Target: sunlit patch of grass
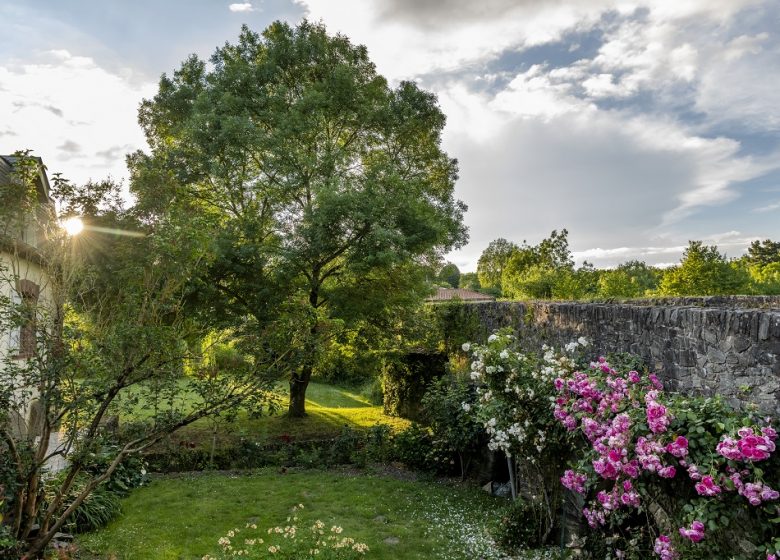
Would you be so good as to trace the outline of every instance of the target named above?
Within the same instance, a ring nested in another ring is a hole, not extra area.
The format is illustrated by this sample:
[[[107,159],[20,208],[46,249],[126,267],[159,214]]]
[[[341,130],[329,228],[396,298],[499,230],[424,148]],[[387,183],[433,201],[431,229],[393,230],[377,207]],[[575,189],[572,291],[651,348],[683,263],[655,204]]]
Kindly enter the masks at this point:
[[[297,440],[322,439],[336,436],[346,427],[361,430],[379,424],[389,425],[393,430],[401,430],[409,425],[408,420],[384,415],[381,406],[372,405],[365,397],[354,391],[336,386],[319,383],[310,383],[307,392],[306,407],[308,416],[301,418],[288,418],[285,413],[286,409],[283,405],[274,415],[264,414],[259,417],[252,417],[241,411],[233,422],[201,420],[177,432],[175,438],[192,442],[198,447],[209,447],[214,439],[219,447],[226,447],[234,444],[242,437],[258,442],[275,440],[282,437]],[[152,407],[150,403],[142,401],[130,411],[123,414],[122,422],[150,419]],[[181,390],[174,404],[186,410],[194,404],[187,396],[186,381],[181,380]],[[280,382],[276,387],[275,392],[280,403],[285,406],[287,400],[286,385]]]

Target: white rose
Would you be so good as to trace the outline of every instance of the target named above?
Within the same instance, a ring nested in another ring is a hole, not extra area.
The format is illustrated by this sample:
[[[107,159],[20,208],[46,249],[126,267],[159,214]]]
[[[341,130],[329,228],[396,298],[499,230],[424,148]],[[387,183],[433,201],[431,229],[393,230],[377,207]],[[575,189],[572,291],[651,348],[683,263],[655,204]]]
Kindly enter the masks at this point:
[[[468,343],[464,343],[462,346],[462,351],[464,352],[468,352],[470,349],[470,344]]]

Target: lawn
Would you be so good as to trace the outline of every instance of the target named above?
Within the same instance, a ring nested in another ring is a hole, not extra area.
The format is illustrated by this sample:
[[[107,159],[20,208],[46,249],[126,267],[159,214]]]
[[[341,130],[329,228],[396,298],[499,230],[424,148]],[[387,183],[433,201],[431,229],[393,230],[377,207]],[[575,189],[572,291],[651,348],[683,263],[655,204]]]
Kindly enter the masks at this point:
[[[305,507],[298,513],[302,532],[317,520],[322,520],[328,529],[335,524],[343,528],[343,535],[368,544],[370,551],[365,558],[380,560],[403,559],[433,559],[462,560],[504,558],[495,549],[486,531],[492,520],[497,519],[508,502],[490,496],[473,487],[441,483],[413,481],[349,470],[337,471],[306,470],[281,473],[274,469],[239,475],[209,473],[159,478],[146,487],[136,490],[122,504],[123,515],[103,530],[79,537],[78,542],[85,552],[97,559],[117,559],[191,560],[219,552],[217,541],[231,529],[240,527],[242,538],[261,536],[267,538],[266,529],[285,524],[293,506],[300,503]],[[257,530],[246,529],[248,523],[257,524]],[[550,552],[532,556],[551,558]]]
[[[296,440],[317,439],[337,436],[345,426],[357,429],[366,429],[377,424],[386,424],[397,430],[410,425],[406,420],[384,415],[381,406],[375,405],[357,391],[326,384],[313,382],[308,386],[306,404],[308,417],[295,419],[286,417],[284,406],[274,415],[265,415],[255,418],[241,412],[233,423],[219,422],[215,425],[212,421],[204,419],[177,432],[176,439],[194,442],[199,447],[209,447],[211,443],[214,429],[216,429],[216,440],[218,448],[233,445],[241,436],[260,443],[282,436],[289,436]],[[122,421],[148,419],[148,405],[141,404],[130,414],[123,415]],[[283,406],[287,401],[284,384],[279,384],[275,391]]]

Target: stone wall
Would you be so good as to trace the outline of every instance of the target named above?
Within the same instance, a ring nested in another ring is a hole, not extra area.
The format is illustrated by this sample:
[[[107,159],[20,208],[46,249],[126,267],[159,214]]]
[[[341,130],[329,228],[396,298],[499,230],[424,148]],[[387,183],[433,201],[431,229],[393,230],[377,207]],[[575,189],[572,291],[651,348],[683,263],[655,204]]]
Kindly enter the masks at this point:
[[[509,326],[517,332],[522,343],[530,349],[538,349],[542,342],[559,347],[583,335],[592,343],[593,353],[628,352],[642,357],[646,364],[665,381],[668,388],[692,394],[725,396],[734,404],[756,403],[762,410],[772,414],[780,414],[780,297],[715,297],[711,298],[682,298],[617,302],[497,302],[464,304],[464,313],[476,313],[484,334]]]

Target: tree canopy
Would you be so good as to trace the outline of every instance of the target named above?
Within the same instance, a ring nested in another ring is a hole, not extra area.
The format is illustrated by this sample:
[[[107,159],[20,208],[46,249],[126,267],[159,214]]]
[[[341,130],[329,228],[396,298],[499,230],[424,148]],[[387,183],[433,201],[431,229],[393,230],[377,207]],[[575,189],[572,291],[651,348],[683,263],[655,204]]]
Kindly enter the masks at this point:
[[[453,288],[457,288],[460,286],[461,272],[455,264],[451,263],[447,263],[440,271],[438,275],[438,280],[447,284]]]
[[[679,266],[667,270],[664,274],[658,289],[660,295],[682,296],[693,295],[724,295],[746,293],[748,286],[749,277],[746,271],[735,262],[729,262],[724,255],[719,252],[717,246],[708,246],[699,241],[690,241],[688,247],[684,253]]]
[[[477,268],[477,274],[480,285],[484,288],[492,288],[501,290],[502,284],[501,285],[503,271],[506,266],[509,259],[512,255],[519,247],[514,243],[510,242],[503,238],[498,238],[490,243],[480,256]]]
[[[260,34],[243,27],[238,42],[216,49],[209,66],[193,55],[171,76],[162,76],[157,95],[142,104],[139,117],[152,150],[150,154],[137,153],[130,158],[134,191],[148,219],[164,219],[173,211],[198,215],[214,238],[214,256],[210,272],[202,279],[201,308],[212,310],[228,322],[246,324],[245,318],[264,333],[284,323],[291,330],[286,340],[297,340],[300,357],[290,377],[292,415],[304,414],[304,395],[320,347],[335,332],[369,318],[379,320],[395,307],[417,303],[425,294],[423,266],[438,262],[444,253],[463,244],[467,235],[461,219],[466,206],[452,196],[458,164],[441,149],[441,132],[446,121],[433,95],[406,81],[392,89],[371,63],[365,47],[352,45],[345,36],[328,34],[323,25],[304,21],[295,28],[277,21]]]
[[[769,239],[761,241],[755,240],[749,246],[746,258],[749,264],[764,266],[774,263],[780,263],[780,242],[776,242]]]
[[[549,237],[544,239],[537,246],[530,246],[526,242],[512,251],[503,268],[501,284],[504,295],[520,298],[546,299],[554,297],[563,297],[556,290],[556,284],[561,280],[566,280],[570,287],[576,287],[581,279],[575,278],[568,278],[568,273],[574,273],[574,265],[568,245],[568,231],[564,229],[559,232],[554,229]]]

